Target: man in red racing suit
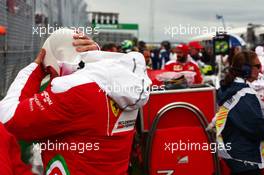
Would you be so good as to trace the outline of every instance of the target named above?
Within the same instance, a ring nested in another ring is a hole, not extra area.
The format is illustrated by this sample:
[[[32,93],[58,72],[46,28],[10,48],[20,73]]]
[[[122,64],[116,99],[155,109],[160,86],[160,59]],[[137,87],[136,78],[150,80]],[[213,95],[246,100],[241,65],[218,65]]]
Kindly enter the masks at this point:
[[[38,92],[41,82],[45,75],[41,65],[36,63],[32,63],[21,70],[10,87],[6,96],[0,103],[0,112],[1,120],[5,125],[7,129],[19,139],[30,141],[39,141],[42,152],[42,157],[45,170],[45,174],[50,175],[60,174],[67,175],[123,175],[127,174],[128,166],[134,132],[134,127],[139,107],[131,107],[143,99],[128,99],[129,97],[120,96],[121,101],[128,100],[125,108],[119,108],[123,105],[118,104],[110,97],[113,93],[102,88],[98,84],[95,76],[88,76],[97,73],[92,67],[98,65],[91,65],[70,75],[54,78],[49,85],[43,92]],[[132,55],[130,65],[137,64],[133,69],[134,72],[139,72],[135,68],[145,70],[145,66],[137,65],[138,61],[144,60],[143,56],[134,60],[137,55]],[[115,68],[119,66],[114,63],[102,73],[98,77],[107,75],[107,71],[118,70],[125,72],[128,68]],[[131,82],[142,82],[139,77],[133,75],[132,78],[122,79],[121,83],[127,85]],[[113,77],[104,81],[109,82],[116,79]],[[140,92],[139,98],[145,95]],[[144,99],[142,105],[148,100]],[[121,75],[119,72],[116,76]],[[132,73],[132,70],[128,74]]]

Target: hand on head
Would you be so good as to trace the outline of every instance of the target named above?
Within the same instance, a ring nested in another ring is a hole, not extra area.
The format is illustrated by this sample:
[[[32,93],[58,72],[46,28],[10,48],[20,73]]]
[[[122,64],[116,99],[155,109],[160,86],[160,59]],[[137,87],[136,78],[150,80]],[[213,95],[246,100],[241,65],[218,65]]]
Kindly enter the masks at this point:
[[[86,35],[82,33],[78,33],[73,36],[73,38],[76,40],[72,43],[74,44],[72,45],[76,47],[76,51],[79,52],[84,52],[88,51],[97,50],[99,49],[97,44],[90,38]]]
[[[44,60],[46,54],[46,50],[42,48],[39,53],[35,60],[33,61],[36,63],[42,66],[43,70],[48,74],[50,74],[51,78],[54,78],[58,76],[58,74],[54,68],[50,66],[49,66],[45,68],[43,64],[43,60]]]
[[[85,52],[99,49],[98,45],[94,41],[84,34],[79,32],[75,32],[74,30],[66,29],[61,29],[56,31],[49,36],[45,42],[43,46],[46,50],[42,49],[39,55],[35,61],[37,64],[41,64],[45,65],[45,72],[50,73],[52,77],[61,76],[66,75],[63,73],[67,72],[67,74],[74,72],[72,69],[72,65],[75,65],[77,60],[75,60],[79,53],[80,52]],[[61,65],[66,65],[64,67]]]

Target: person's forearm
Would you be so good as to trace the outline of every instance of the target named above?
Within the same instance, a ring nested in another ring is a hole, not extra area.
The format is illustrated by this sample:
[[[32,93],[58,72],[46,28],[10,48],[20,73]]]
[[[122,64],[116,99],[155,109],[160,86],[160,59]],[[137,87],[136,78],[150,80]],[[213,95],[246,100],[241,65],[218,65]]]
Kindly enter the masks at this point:
[[[33,94],[38,92],[40,87],[41,80],[43,79],[44,75],[39,65],[35,63],[32,63],[20,71],[15,79],[11,85],[5,97],[0,103],[0,122],[5,123],[11,119],[15,112],[16,108],[20,101],[24,99],[32,96]]]

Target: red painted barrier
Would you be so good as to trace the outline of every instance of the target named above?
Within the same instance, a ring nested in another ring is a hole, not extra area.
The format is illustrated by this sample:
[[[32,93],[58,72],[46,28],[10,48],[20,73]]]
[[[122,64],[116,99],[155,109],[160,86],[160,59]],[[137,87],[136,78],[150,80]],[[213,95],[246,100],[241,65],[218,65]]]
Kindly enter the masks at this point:
[[[141,116],[142,128],[144,132],[148,132],[148,136],[146,146],[145,163],[145,167],[148,167],[147,174],[151,175],[158,174],[184,174],[188,175],[193,174],[197,174],[197,170],[203,170],[202,174],[205,175],[220,174],[219,169],[220,167],[216,152],[215,144],[211,135],[204,130],[215,114],[215,89],[212,87],[202,87],[204,88],[199,88],[175,90],[157,91],[151,93],[149,101],[144,108]],[[187,148],[179,147],[184,145]]]

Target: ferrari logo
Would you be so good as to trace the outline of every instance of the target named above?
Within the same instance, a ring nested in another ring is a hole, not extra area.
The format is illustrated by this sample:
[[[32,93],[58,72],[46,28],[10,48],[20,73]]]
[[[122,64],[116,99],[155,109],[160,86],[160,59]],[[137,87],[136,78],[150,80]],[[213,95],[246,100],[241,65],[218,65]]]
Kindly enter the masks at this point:
[[[112,100],[110,100],[110,104],[113,114],[117,117],[120,111],[120,108],[119,108],[117,103]]]

